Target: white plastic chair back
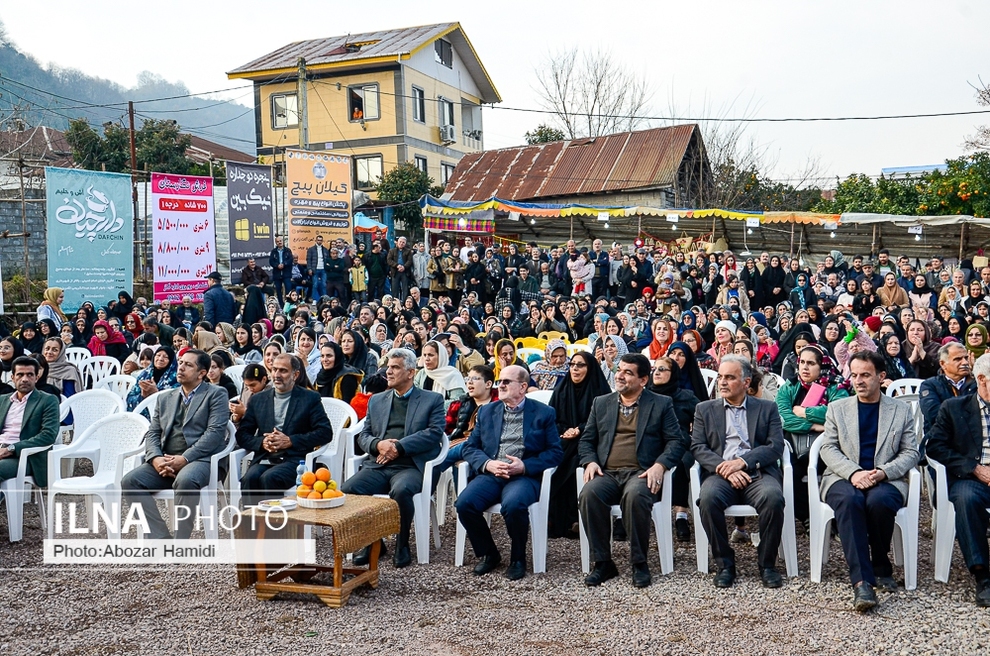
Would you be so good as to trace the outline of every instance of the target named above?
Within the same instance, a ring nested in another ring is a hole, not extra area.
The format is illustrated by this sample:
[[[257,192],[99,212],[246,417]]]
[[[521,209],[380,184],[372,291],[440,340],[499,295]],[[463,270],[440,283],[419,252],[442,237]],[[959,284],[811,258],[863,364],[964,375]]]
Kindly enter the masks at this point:
[[[78,368],[81,368],[84,362],[92,357],[91,353],[87,348],[79,347],[70,347],[66,349],[66,359]]]
[[[334,440],[338,440],[341,433],[344,428],[354,428],[358,422],[358,418],[354,409],[348,404],[338,399],[332,398],[321,398],[322,403],[333,430]]]
[[[150,396],[146,397],[136,406],[132,412],[140,414],[147,410],[149,419],[153,419],[157,408],[158,392]]]
[[[517,351],[517,357],[528,364],[544,359],[544,351],[536,348],[519,348]]]
[[[74,440],[79,438],[87,429],[100,419],[126,410],[126,405],[123,399],[115,393],[106,389],[94,389],[82,391],[66,399],[60,406],[60,420],[64,420],[71,411],[73,418],[73,430]]]
[[[243,390],[243,373],[247,365],[236,365],[227,368],[224,372],[232,381],[235,385],[239,393]]]
[[[892,383],[886,390],[886,394],[891,397],[896,398],[906,394],[917,396],[921,384],[924,380],[916,378],[902,378]]]
[[[127,396],[130,391],[137,383],[135,377],[128,375],[118,374],[106,377],[96,382],[93,387],[94,390],[101,389],[106,389],[116,394],[126,401]]]
[[[526,394],[526,398],[535,400],[545,404],[549,404],[553,391],[551,390],[538,390],[540,391],[529,392]]]
[[[714,394],[717,380],[718,372],[711,370],[702,368],[701,372],[704,379],[707,391],[710,399],[716,398]]]
[[[139,447],[143,441],[149,425],[148,421],[141,416],[134,413],[122,412],[101,419],[90,426],[80,439],[97,442],[100,449],[100,462],[99,467],[95,469],[95,473],[116,471],[118,456],[132,451]],[[131,469],[125,466],[123,474]]]
[[[91,387],[104,378],[122,373],[120,363],[116,358],[105,356],[93,356],[84,363],[81,371],[84,383],[87,387]]]

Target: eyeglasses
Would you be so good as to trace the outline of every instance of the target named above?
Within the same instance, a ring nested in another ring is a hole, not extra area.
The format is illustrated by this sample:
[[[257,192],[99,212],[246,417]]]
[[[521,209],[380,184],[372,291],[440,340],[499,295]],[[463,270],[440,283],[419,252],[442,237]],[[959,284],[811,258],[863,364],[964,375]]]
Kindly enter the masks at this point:
[[[656,366],[655,371],[660,372],[669,372],[672,370],[669,368],[661,367],[657,367]]]
[[[502,379],[497,381],[496,385],[499,387],[503,387],[514,383],[523,384],[519,381],[508,379]]]
[[[573,361],[569,363],[569,367],[572,368],[583,368],[587,367],[587,363],[586,363],[582,361]]]
[[[483,382],[485,378],[478,376],[470,376],[465,379],[466,382]]]

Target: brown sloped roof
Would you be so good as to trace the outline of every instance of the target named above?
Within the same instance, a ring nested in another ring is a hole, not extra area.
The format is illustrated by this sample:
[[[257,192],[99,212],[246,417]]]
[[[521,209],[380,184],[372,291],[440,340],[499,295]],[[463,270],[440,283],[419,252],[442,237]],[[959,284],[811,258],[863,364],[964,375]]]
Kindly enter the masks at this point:
[[[677,126],[510,148],[469,154],[461,159],[445,189],[452,199],[460,201],[479,200],[495,196],[516,201],[666,187],[673,186],[689,145],[698,127],[694,124]]]
[[[0,156],[7,157],[22,157],[26,160],[43,160],[51,166],[72,166],[72,150],[62,131],[45,126],[38,127],[20,131],[0,131]]]
[[[245,163],[253,163],[257,161],[256,156],[245,153],[194,135],[190,135],[191,142],[185,153],[186,158],[198,163],[208,163],[211,158],[215,161],[224,160]]]

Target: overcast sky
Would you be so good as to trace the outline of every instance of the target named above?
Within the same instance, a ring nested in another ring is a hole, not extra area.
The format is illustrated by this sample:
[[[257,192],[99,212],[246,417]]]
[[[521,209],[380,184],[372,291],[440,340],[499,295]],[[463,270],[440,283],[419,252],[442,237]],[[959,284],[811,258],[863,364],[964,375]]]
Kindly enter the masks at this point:
[[[0,15],[12,42],[40,60],[133,86],[143,69],[185,84],[194,92],[245,86],[242,81],[227,81],[225,72],[292,41],[440,22],[460,21],[508,108],[539,108],[534,71],[549,53],[575,46],[607,49],[630,70],[647,76],[655,89],[652,115],[668,115],[671,98],[685,112],[768,118],[910,114],[978,110],[973,87],[982,75],[990,83],[989,2],[973,0],[912,0],[748,1],[698,0],[683,2],[625,0],[616,4],[580,0],[548,3],[503,0],[497,3],[461,4],[383,0],[372,3],[302,1],[221,3],[179,0],[159,5],[105,0],[45,0],[42,12],[36,3],[5,3]],[[774,178],[787,178],[804,169],[809,158],[819,158],[823,175],[878,174],[882,167],[934,164],[964,154],[964,141],[989,115],[857,122],[753,124],[747,132],[777,159]],[[485,144],[488,149],[521,144],[525,132],[544,120],[540,115],[484,109]],[[251,96],[240,93],[241,102],[250,102]]]

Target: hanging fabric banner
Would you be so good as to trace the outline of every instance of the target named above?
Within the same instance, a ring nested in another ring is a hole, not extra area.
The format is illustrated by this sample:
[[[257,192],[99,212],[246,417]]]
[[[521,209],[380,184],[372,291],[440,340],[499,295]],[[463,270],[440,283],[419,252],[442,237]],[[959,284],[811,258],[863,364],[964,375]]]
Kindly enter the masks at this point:
[[[120,291],[132,292],[133,278],[133,208],[131,200],[131,180],[129,175],[50,167],[46,167],[48,286],[64,289],[62,309],[73,313],[87,300],[99,307],[111,299],[116,299]]]
[[[316,235],[323,235],[326,248],[334,239],[341,238],[350,243],[353,239],[351,205],[351,157],[328,152],[317,152],[294,150],[287,150],[285,154],[288,201],[288,245],[300,263],[306,263],[306,250],[315,244]]]
[[[273,215],[271,167],[266,165],[249,164],[227,161],[226,166],[229,222],[230,266],[232,282],[239,282],[238,272],[246,266],[249,259],[256,259],[258,266],[271,273],[271,268],[268,263],[268,256],[274,246],[273,237]]]
[[[156,303],[166,299],[179,303],[185,295],[191,296],[194,302],[202,302],[204,292],[208,286],[206,276],[216,270],[216,239],[213,196],[213,178],[203,176],[181,176],[157,173],[151,174],[154,267],[154,299]]]

